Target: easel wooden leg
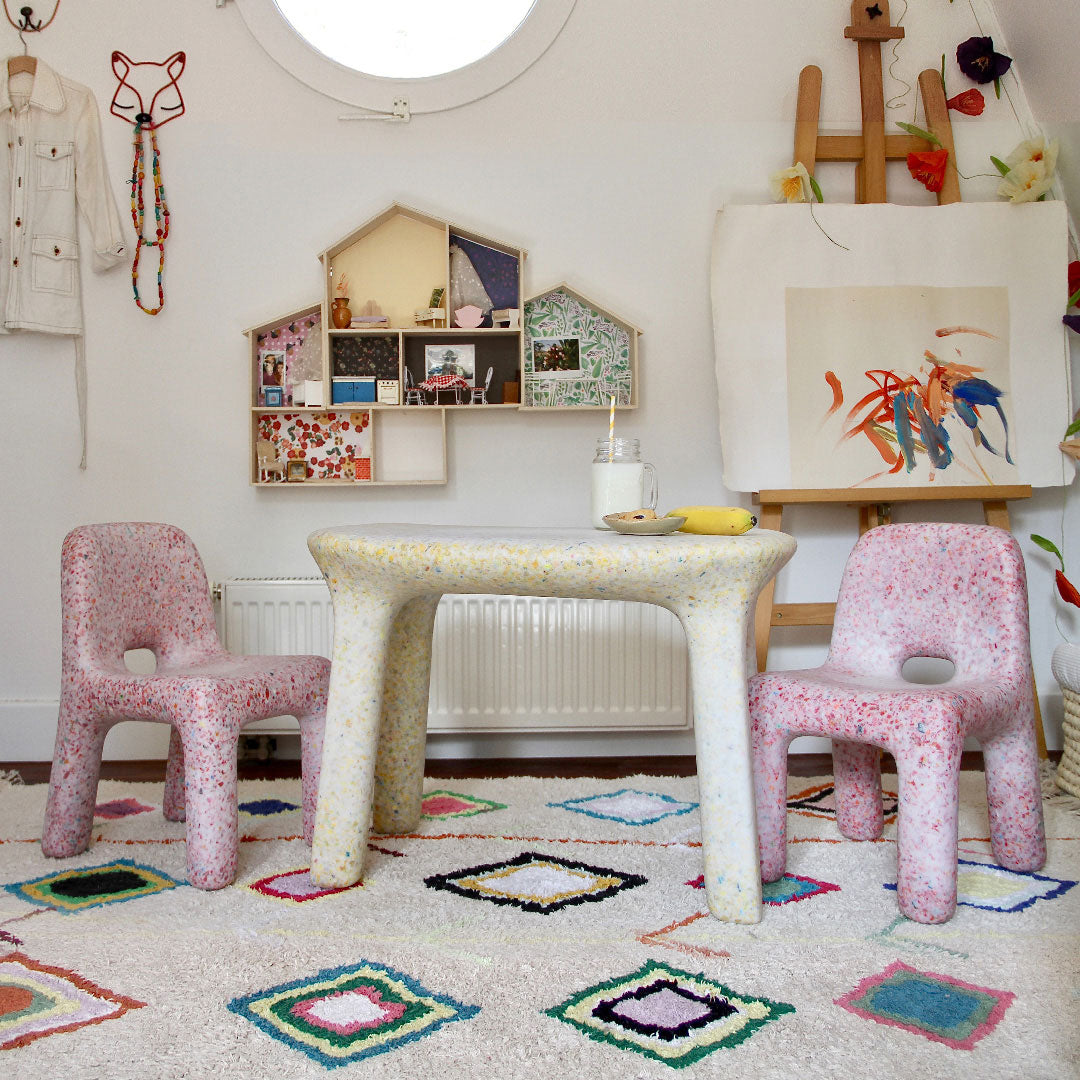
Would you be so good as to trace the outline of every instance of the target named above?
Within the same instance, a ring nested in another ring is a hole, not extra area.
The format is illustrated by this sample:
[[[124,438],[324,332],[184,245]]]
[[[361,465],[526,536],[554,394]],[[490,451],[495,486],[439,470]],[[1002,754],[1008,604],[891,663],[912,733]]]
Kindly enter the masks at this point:
[[[757,669],[760,673],[766,669],[775,592],[775,577],[773,577],[759,595],[755,615],[755,640]],[[760,528],[779,531],[781,526],[783,506],[779,504],[766,504],[761,506],[758,516]]]

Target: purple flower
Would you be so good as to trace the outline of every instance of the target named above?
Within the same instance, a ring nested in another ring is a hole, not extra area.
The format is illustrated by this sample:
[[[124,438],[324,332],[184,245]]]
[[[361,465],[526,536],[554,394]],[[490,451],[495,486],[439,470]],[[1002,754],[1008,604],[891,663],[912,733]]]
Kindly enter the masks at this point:
[[[1063,320],[1064,324],[1070,329],[1080,334],[1080,315],[1064,315]]]
[[[963,73],[977,83],[984,84],[995,81],[1008,71],[1012,62],[1011,58],[994,51],[992,37],[971,37],[959,45],[956,54],[958,65]]]

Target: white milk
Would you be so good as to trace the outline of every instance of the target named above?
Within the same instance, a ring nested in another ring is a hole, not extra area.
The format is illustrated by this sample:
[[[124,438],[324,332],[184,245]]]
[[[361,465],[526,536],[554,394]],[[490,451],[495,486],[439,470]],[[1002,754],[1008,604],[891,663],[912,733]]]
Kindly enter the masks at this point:
[[[643,505],[644,491],[645,463],[640,462],[593,462],[592,467],[592,497],[591,501],[592,523],[596,528],[605,529],[609,528],[602,520],[605,515],[640,509]]]

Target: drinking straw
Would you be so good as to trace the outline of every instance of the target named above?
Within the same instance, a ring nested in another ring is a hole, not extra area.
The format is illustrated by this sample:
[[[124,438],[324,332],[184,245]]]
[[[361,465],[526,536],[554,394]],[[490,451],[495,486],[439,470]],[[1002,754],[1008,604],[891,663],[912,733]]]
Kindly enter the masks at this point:
[[[609,446],[609,454],[608,459],[609,463],[613,461],[614,447],[615,400],[614,394],[610,399],[609,424],[609,432],[608,436]]]

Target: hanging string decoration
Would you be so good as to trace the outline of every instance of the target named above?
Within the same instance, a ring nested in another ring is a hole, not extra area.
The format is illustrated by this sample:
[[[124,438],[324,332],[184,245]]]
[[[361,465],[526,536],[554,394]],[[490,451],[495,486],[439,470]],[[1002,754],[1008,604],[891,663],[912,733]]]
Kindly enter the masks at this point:
[[[157,132],[163,125],[183,114],[186,108],[177,82],[186,64],[186,54],[180,50],[162,62],[133,61],[118,50],[112,53],[112,66],[119,83],[110,106],[110,113],[133,124],[133,161],[131,179],[131,215],[136,234],[136,244],[132,270],[132,285],[135,304],[148,315],[157,315],[164,307],[164,286],[165,241],[169,234],[170,216],[162,179]],[[140,260],[144,248],[156,248],[158,253],[157,282],[157,307],[149,307],[144,304],[139,288]],[[150,145],[154,218],[152,235],[147,236],[145,144],[148,134]]]

